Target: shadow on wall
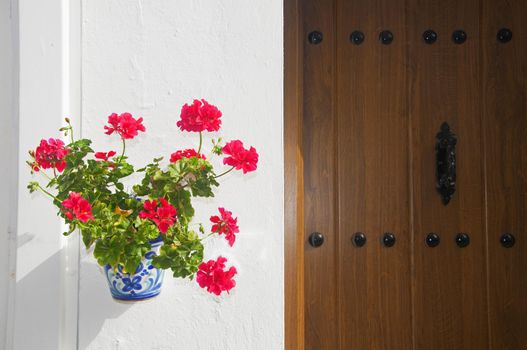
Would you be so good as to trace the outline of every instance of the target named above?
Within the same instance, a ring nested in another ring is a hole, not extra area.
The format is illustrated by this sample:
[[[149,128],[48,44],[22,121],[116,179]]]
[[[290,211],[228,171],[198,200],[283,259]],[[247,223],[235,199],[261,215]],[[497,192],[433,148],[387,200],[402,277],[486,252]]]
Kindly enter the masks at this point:
[[[60,284],[48,277],[56,275],[56,270],[60,265],[60,251],[54,254],[34,269],[16,284],[16,307],[18,310],[15,314],[15,322],[14,349],[55,349],[59,348],[59,337],[57,333],[57,327],[60,313],[56,311],[57,302],[60,297]],[[27,335],[37,333],[38,337]]]
[[[63,269],[61,262],[61,251],[59,250],[21,279],[16,286],[17,291],[16,306],[18,308],[15,331],[15,349],[59,349],[61,334],[57,333],[61,319],[61,310],[57,310],[57,305],[63,305],[60,300],[61,296],[61,285],[59,281],[51,280],[48,276],[58,276],[57,269]],[[83,310],[83,320],[91,326],[83,330],[82,343],[79,343],[79,349],[85,349],[97,335],[103,326],[106,319],[117,318],[129,309],[131,304],[116,302],[111,298],[105,277],[95,262],[92,264],[83,264],[84,276],[93,276],[98,279],[89,283],[83,283],[82,295],[97,297],[97,302],[90,303],[91,308]],[[31,332],[35,332],[39,336],[26,336]],[[101,297],[105,291],[108,297]]]
[[[103,327],[106,319],[114,319],[125,313],[135,302],[116,301],[112,298],[108,287],[106,278],[102,271],[102,267],[97,264],[91,254],[83,257],[80,265],[82,273],[80,275],[81,280],[79,284],[79,300],[91,306],[82,308],[82,323],[90,326],[82,328],[82,334],[78,334],[78,349],[84,349],[88,348],[91,342],[96,338]],[[79,320],[81,316],[79,311]]]

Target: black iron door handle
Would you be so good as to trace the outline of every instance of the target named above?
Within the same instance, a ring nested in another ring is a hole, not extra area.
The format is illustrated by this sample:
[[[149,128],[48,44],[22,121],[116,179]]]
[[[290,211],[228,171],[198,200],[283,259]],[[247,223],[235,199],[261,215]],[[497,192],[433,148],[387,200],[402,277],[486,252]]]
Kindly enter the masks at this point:
[[[456,149],[457,139],[456,135],[452,132],[448,123],[444,122],[441,126],[441,131],[437,134],[436,153],[436,166],[437,186],[437,190],[441,196],[443,205],[447,206],[456,190]]]

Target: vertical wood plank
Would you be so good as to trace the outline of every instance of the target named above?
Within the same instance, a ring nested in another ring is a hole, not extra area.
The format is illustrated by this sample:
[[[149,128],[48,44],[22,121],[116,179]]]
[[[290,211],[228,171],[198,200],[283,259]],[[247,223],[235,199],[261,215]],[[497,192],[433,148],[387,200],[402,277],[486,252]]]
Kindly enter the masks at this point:
[[[339,349],[338,338],[338,299],[336,265],[338,238],[335,222],[336,209],[335,202],[336,187],[335,182],[335,139],[334,134],[336,119],[334,101],[335,58],[334,25],[334,1],[303,0],[303,66],[304,70],[303,85],[303,124],[305,228],[305,335],[306,349]],[[320,248],[313,248],[307,242],[308,236],[316,231],[325,235],[325,242]],[[318,44],[309,44],[307,34],[316,30],[323,34],[323,41]]]
[[[483,0],[482,25],[483,61],[484,66],[483,97],[485,128],[484,139],[486,158],[487,214],[489,293],[489,318],[491,345],[492,349],[527,349],[527,165],[527,28],[525,24],[525,18],[527,14],[527,2],[520,0],[499,2],[487,0]],[[497,41],[497,30],[507,27],[513,31],[513,39],[509,43],[503,44]],[[499,241],[501,235],[507,232],[513,234],[517,242],[511,249],[503,248]]]
[[[406,94],[406,65],[405,0],[357,0],[339,2],[337,42],[338,48],[338,65],[336,77],[338,84],[338,170],[341,302],[342,317],[340,329],[343,349],[412,349],[411,306],[411,233],[409,228],[408,109]],[[363,232],[367,238],[366,246],[360,248],[351,244],[354,232]],[[382,236],[386,231],[396,235],[396,244],[390,248],[382,246]],[[365,36],[364,42],[358,46],[350,42],[350,33],[361,30]],[[379,35],[382,30],[392,31],[394,38],[391,44],[385,45],[380,42]]]
[[[410,80],[409,91],[411,102],[411,135],[413,146],[413,191],[415,240],[414,321],[415,349],[488,349],[487,329],[485,256],[483,163],[481,137],[481,109],[480,78],[481,72],[479,31],[480,0],[452,1],[434,1],[408,0],[408,27]],[[436,190],[435,157],[436,134],[444,121],[448,122],[458,137],[457,150],[457,191],[449,205],[444,207]],[[437,232],[441,238],[441,244],[433,249],[425,245],[425,238],[428,232]],[[468,233],[471,239],[470,245],[463,249],[456,246],[454,238],[458,232]],[[421,34],[430,28],[438,32],[438,41],[432,45],[425,44]],[[463,29],[467,34],[467,42],[457,46],[452,40],[453,30]]]
[[[285,45],[284,60],[284,184],[285,199],[284,203],[285,237],[284,241],[285,273],[285,349],[304,350],[304,241],[303,208],[303,171],[302,148],[302,77],[303,73],[302,58],[302,23],[299,0],[284,0],[284,41]]]

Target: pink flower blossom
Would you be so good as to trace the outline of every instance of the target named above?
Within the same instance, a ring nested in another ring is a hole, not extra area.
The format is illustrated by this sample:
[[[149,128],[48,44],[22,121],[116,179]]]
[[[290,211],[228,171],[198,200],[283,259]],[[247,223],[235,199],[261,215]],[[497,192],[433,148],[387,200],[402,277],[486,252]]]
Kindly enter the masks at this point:
[[[192,105],[185,104],[181,110],[180,120],[177,122],[177,126],[184,131],[197,132],[208,131],[210,132],[219,130],[221,125],[221,119],[222,113],[216,106],[209,104],[205,99],[199,100],[195,99]]]
[[[82,197],[79,193],[75,192],[70,192],[69,197],[61,202],[64,209],[64,214],[68,220],[78,219],[82,222],[86,222],[94,219],[92,212],[91,213],[92,208],[88,201]]]
[[[203,262],[199,265],[197,274],[196,275],[196,280],[200,287],[206,289],[207,291],[216,295],[220,295],[224,291],[228,292],[236,286],[236,282],[233,278],[237,273],[236,267],[231,267],[227,270],[225,270],[225,262],[228,260],[220,255],[216,261],[210,260],[207,262]]]
[[[237,218],[232,218],[232,212],[228,211],[223,208],[218,208],[220,213],[221,217],[217,216],[211,216],[210,220],[213,224],[211,232],[220,234],[218,235],[224,234],[226,239],[231,247],[232,247],[235,241],[236,237],[235,233],[239,233],[239,228],[237,225]]]
[[[145,128],[143,124],[142,125],[143,118],[139,118],[137,119],[133,118],[131,114],[127,112],[120,114],[112,113],[108,118],[108,122],[109,126],[104,127],[106,135],[110,135],[115,132],[116,132],[120,135],[122,139],[132,139],[137,136],[139,131],[145,132]]]
[[[35,163],[33,166],[33,170],[37,171],[41,168],[45,169],[54,168],[61,172],[65,169],[66,165],[65,157],[69,153],[69,149],[65,147],[63,140],[51,138],[47,140],[41,140],[40,144],[33,153],[31,152],[35,159]]]
[[[244,174],[253,171],[257,169],[257,165],[259,156],[254,147],[250,147],[248,150],[243,147],[242,141],[238,140],[234,140],[227,143],[222,149],[223,154],[230,156],[223,159],[223,163],[234,167],[238,170],[242,169]]]

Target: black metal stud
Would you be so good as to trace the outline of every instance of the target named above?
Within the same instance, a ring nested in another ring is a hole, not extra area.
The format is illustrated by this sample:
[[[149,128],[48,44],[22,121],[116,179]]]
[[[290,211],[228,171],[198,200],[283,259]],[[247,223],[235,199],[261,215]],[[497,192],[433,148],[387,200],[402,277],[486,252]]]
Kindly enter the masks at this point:
[[[508,233],[504,233],[500,238],[500,242],[502,246],[506,248],[510,248],[514,246],[515,242],[515,238],[512,234]]]
[[[311,246],[315,247],[319,247],[323,245],[324,241],[324,237],[321,233],[317,232],[315,232],[310,235],[308,240]]]
[[[317,31],[313,31],[308,34],[308,41],[312,44],[316,45],[321,43],[323,39],[323,35],[321,32]]]
[[[393,33],[390,31],[389,31],[385,30],[387,31],[382,31],[379,36],[379,40],[380,40],[382,44],[387,45],[392,43],[394,38]]]
[[[438,234],[434,233],[429,233],[426,237],[425,241],[428,246],[431,247],[435,247],[439,245],[440,243],[440,238]]]
[[[467,234],[463,233],[456,234],[455,241],[458,247],[463,248],[467,247],[470,243],[470,238]]]
[[[358,45],[362,44],[364,42],[365,38],[365,36],[363,32],[359,31],[354,31],[350,36],[350,40],[353,44]]]
[[[499,30],[497,36],[498,41],[502,43],[507,43],[512,40],[512,37],[513,35],[511,30],[507,28],[503,28]]]
[[[353,244],[357,247],[361,247],[365,245],[366,243],[366,237],[362,232],[358,232],[354,234],[352,240]]]
[[[452,39],[455,44],[462,44],[466,41],[467,37],[467,35],[465,31],[461,30],[455,30],[452,35]]]
[[[392,233],[387,233],[389,232],[385,233],[384,234],[382,239],[384,246],[389,247],[391,247],[395,245],[396,239],[394,234]]]
[[[432,44],[436,42],[437,40],[437,34],[435,31],[431,30],[426,30],[423,34],[423,38],[426,44]]]

